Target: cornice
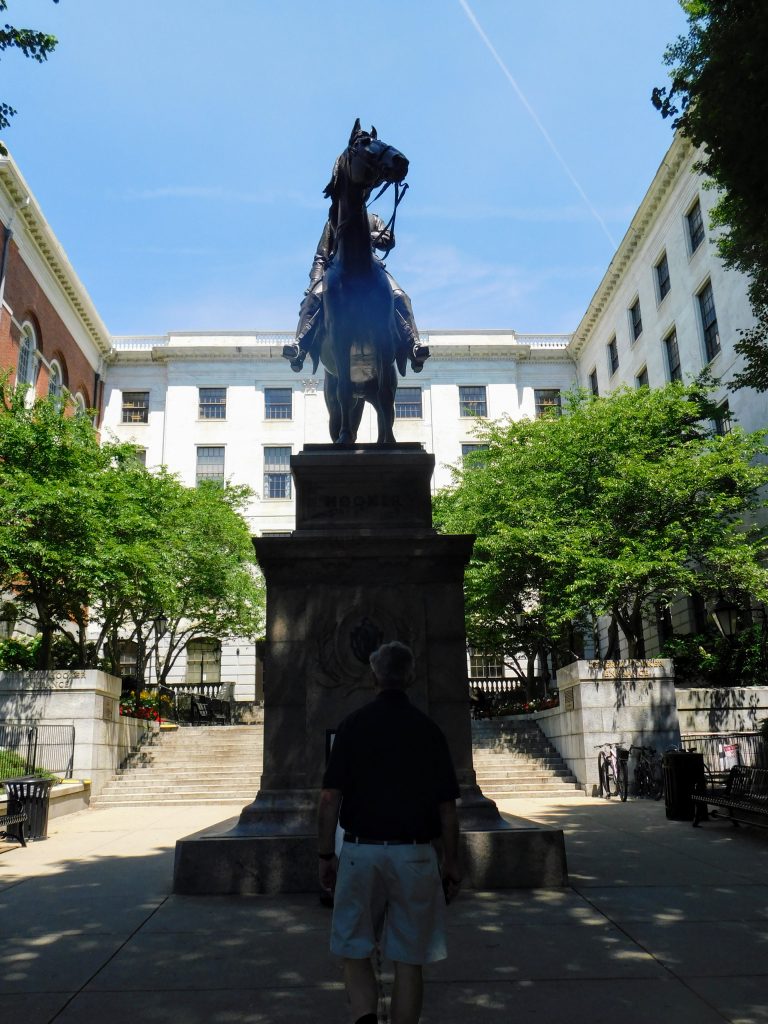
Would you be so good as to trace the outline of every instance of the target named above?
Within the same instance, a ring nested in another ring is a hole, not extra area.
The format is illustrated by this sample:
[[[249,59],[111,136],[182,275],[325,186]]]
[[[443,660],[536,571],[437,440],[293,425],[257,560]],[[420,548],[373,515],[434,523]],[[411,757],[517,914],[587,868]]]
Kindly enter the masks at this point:
[[[568,348],[574,360],[578,357],[590,337],[627,271],[640,244],[647,238],[659,215],[663,205],[684,167],[688,164],[695,153],[695,149],[689,140],[678,134],[674,138],[651,184],[614,255],[578,326],[574,332]]]
[[[111,338],[93,303],[42,212],[40,207],[15,163],[10,156],[0,157],[0,185],[5,192],[16,215],[16,223],[23,222],[26,235],[31,242],[99,353],[105,357],[111,350]]]

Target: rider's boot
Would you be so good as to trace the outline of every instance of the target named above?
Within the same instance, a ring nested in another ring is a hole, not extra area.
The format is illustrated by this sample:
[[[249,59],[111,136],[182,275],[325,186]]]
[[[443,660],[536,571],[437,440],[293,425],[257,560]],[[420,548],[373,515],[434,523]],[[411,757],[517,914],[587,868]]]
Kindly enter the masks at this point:
[[[430,357],[429,347],[421,344],[412,311],[403,303],[396,303],[396,309],[398,316],[398,324],[401,336],[404,340],[408,350],[408,356],[411,366],[412,372],[417,373],[422,371],[424,362]]]
[[[297,334],[294,343],[284,346],[282,352],[283,357],[289,359],[291,368],[295,372],[301,372],[304,362],[311,349],[315,328],[319,315],[319,311],[316,307],[314,312],[302,309],[302,313],[297,330]]]

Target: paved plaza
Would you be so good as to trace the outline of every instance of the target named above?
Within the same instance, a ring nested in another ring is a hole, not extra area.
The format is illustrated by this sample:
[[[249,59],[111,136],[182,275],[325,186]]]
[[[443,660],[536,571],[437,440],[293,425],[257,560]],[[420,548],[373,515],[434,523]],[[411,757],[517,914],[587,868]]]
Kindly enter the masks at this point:
[[[423,1024],[535,1021],[539,1024],[721,1024],[768,1023],[768,832],[713,821],[694,831],[689,823],[666,821],[663,804],[631,800],[626,804],[583,798],[502,802],[501,810],[565,829],[571,886],[563,890],[463,893],[450,909],[450,959],[428,970]],[[29,1024],[105,1022],[109,1024],[264,1024],[306,1021],[345,1024],[347,1018],[339,963],[328,952],[329,914],[312,895],[277,897],[181,897],[170,894],[175,840],[233,815],[232,806],[87,810],[51,821],[49,839],[0,852],[0,1017]]]

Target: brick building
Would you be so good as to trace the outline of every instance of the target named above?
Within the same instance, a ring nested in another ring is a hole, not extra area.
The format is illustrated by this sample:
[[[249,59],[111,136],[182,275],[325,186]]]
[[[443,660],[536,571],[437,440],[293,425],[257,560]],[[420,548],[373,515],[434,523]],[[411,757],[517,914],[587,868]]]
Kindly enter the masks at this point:
[[[0,157],[0,228],[2,235],[0,255],[0,368],[11,371],[11,383],[22,382],[30,384],[34,395],[61,394],[65,388],[83,410],[95,409],[99,424],[103,405],[104,361],[111,348],[110,336],[83,286],[11,157]]]

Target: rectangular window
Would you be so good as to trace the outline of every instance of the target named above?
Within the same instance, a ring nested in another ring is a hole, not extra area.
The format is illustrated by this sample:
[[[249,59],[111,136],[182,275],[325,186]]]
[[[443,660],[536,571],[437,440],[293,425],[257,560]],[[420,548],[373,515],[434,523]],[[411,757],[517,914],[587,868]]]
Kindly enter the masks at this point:
[[[504,667],[502,658],[495,654],[489,652],[470,650],[470,678],[499,678],[504,676]]]
[[[612,376],[615,373],[619,366],[619,361],[617,343],[615,335],[608,344],[607,348],[609,369]]]
[[[291,478],[290,467],[291,447],[264,447],[264,478],[263,497],[270,499],[291,499]]]
[[[540,419],[550,416],[559,416],[561,413],[561,393],[559,389],[535,389],[534,393],[535,399],[535,413],[536,419]]]
[[[682,380],[682,375],[676,331],[672,330],[668,336],[664,339],[663,344],[665,349],[670,381],[678,381]]]
[[[225,480],[224,473],[224,466],[225,448],[221,446],[197,446],[196,482],[207,481],[223,484]]]
[[[134,450],[134,457],[137,462],[142,466],[146,467],[146,449],[141,447],[136,447]]]
[[[149,399],[149,392],[143,391],[141,392],[123,392],[122,397],[122,412],[121,423],[148,423]]]
[[[640,304],[638,297],[630,308],[629,312],[631,333],[633,342],[639,338],[643,331]]]
[[[200,419],[226,419],[226,388],[201,388],[199,390],[199,409],[198,414]]]
[[[636,385],[638,388],[643,387],[649,387],[649,381],[647,367],[643,367],[637,375],[636,378]]]
[[[460,417],[467,417],[478,416],[487,417],[487,411],[486,386],[459,386]]]
[[[695,252],[705,237],[705,232],[701,208],[698,198],[694,205],[686,216],[691,254]]]
[[[265,388],[264,392],[265,400],[265,419],[275,419],[288,420],[292,419],[292,388]]]
[[[725,436],[731,432],[732,428],[731,415],[728,401],[726,400],[719,405],[715,412],[714,426],[716,433],[720,436]]]
[[[711,281],[707,283],[698,294],[698,299],[706,353],[709,362],[720,352],[720,344],[718,327]]]
[[[599,397],[599,389],[597,372],[596,368],[591,371],[589,378],[589,383],[591,392],[594,397]]]
[[[656,280],[659,299],[660,303],[670,291],[670,280],[667,256],[665,252],[655,267]]]
[[[473,456],[479,452],[487,450],[488,445],[480,443],[462,443],[461,447],[462,459],[465,463],[465,468],[480,468],[485,464],[483,460],[479,458],[470,458],[467,464],[467,456]]]
[[[414,418],[422,419],[422,392],[420,387],[398,387],[395,396],[395,415],[397,419]]]

